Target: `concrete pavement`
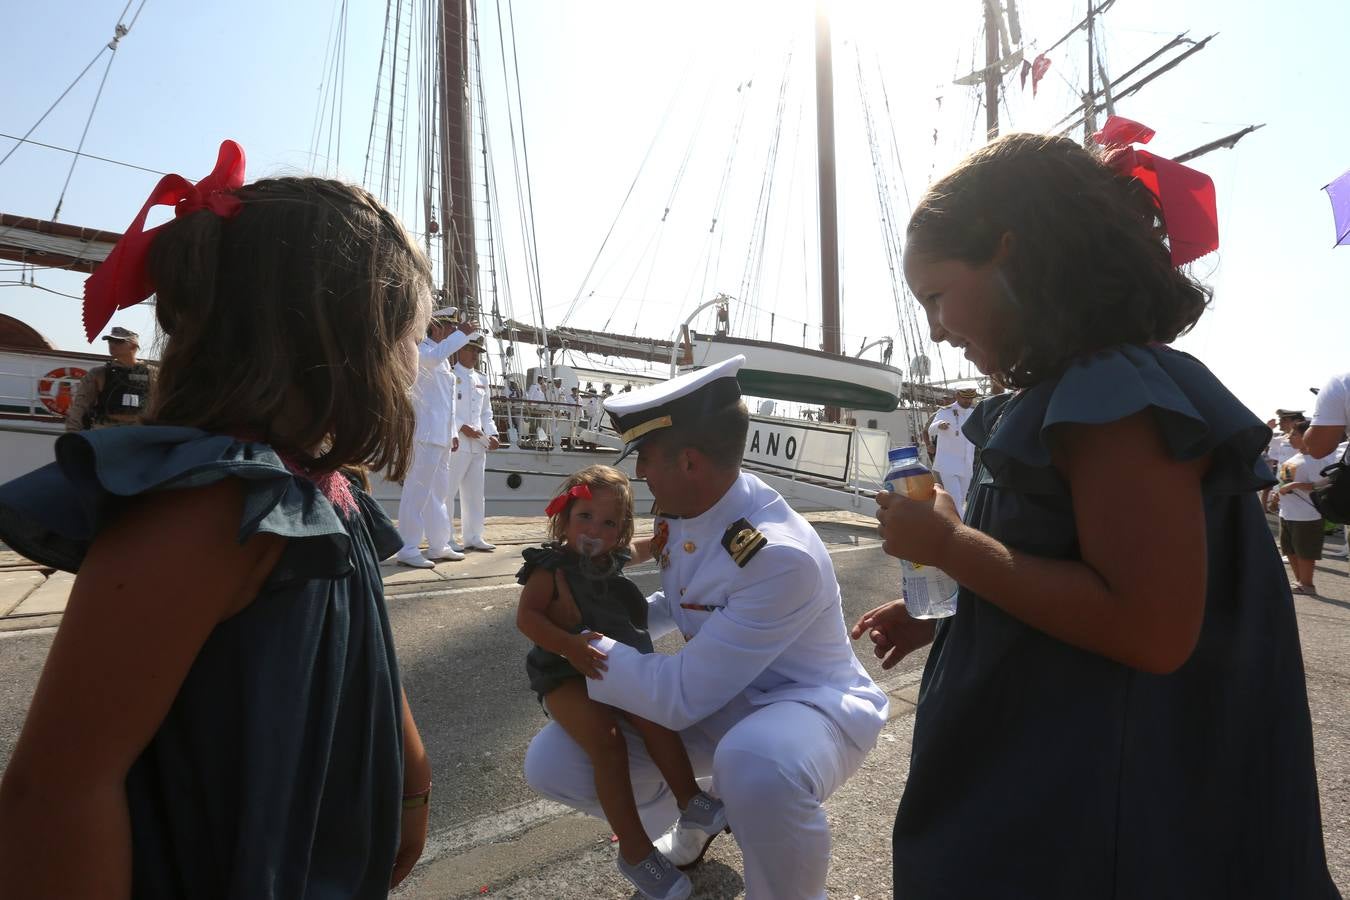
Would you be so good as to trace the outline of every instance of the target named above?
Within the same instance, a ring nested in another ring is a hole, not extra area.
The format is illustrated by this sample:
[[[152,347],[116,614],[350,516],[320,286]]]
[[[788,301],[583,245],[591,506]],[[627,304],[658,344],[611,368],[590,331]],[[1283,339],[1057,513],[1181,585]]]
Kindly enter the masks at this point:
[[[538,719],[536,711],[516,734],[485,739],[502,753],[469,755],[448,740],[454,731],[488,729],[486,720],[473,725],[473,710],[485,704],[479,684],[518,680],[515,650],[502,665],[506,675],[488,671],[482,682],[423,668],[427,659],[459,659],[459,652],[426,629],[444,628],[466,642],[482,642],[485,627],[510,631],[511,577],[518,566],[520,547],[543,539],[543,519],[490,519],[488,537],[501,549],[427,571],[385,566],[385,581],[409,691],[425,735],[446,748],[436,763],[443,796],[433,799],[433,830],[422,862],[397,897],[444,899],[462,897],[634,898],[615,870],[609,832],[603,823],[533,796],[519,781],[518,755]],[[1350,889],[1350,689],[1350,583],[1345,559],[1328,560],[1318,568],[1319,597],[1296,597],[1314,725],[1326,845],[1334,876],[1344,892]],[[862,768],[827,804],[834,841],[828,892],[833,899],[890,897],[889,832],[906,776],[921,653],[878,678],[892,698],[892,718]],[[21,718],[52,630],[69,589],[69,577],[45,572],[15,557],[0,555],[0,593],[0,630],[0,659],[27,673],[20,683],[0,684],[0,698]],[[880,555],[869,520],[845,514],[811,515],[832,553],[846,593],[855,601],[880,595],[890,583],[890,561]],[[693,874],[697,898],[744,897],[741,857],[732,838],[715,841],[706,863]],[[459,699],[438,724],[429,699],[449,682],[459,683]],[[475,784],[490,793],[470,807],[455,802]],[[431,644],[425,655],[409,644],[421,634]]]
[[[418,569],[386,561],[381,568],[386,595],[390,597],[451,589],[477,584],[490,584],[512,579],[521,564],[521,548],[547,540],[547,520],[541,516],[525,517],[494,517],[487,520],[484,537],[499,548],[493,552],[468,551],[463,561],[440,562],[432,569]],[[38,565],[0,544],[0,632],[48,627],[58,624],[74,580],[73,575]],[[819,512],[806,515],[819,528],[838,530],[850,524],[855,531],[860,522],[866,524],[867,519],[848,512]],[[637,522],[638,537],[651,535],[651,520],[643,517]]]
[[[638,900],[614,867],[615,849],[605,823],[545,800],[534,800],[433,833],[418,869],[394,896],[422,900],[491,896],[521,900],[545,897],[563,900]],[[1345,559],[1326,559],[1317,569],[1320,597],[1296,597],[1314,731],[1326,848],[1333,878],[1343,893],[1350,891],[1350,700],[1350,576]],[[878,679],[892,699],[891,719],[860,770],[826,803],[833,843],[827,896],[855,900],[891,897],[890,829],[907,774],[918,684],[924,653],[905,660],[899,672]],[[725,836],[715,841],[703,865],[691,873],[696,898],[744,898],[743,863],[733,838]],[[1339,551],[1345,545],[1329,541],[1328,548]]]

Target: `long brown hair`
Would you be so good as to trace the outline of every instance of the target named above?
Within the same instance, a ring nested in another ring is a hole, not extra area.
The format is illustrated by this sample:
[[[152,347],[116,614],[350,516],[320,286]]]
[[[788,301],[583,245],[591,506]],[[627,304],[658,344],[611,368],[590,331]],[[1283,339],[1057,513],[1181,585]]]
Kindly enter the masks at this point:
[[[318,473],[356,464],[384,470],[392,480],[402,479],[409,464],[414,420],[400,350],[429,312],[430,266],[395,218],[364,189],[339,182],[310,177],[259,180],[236,191],[244,209],[229,220],[204,210],[170,222],[154,241],[147,265],[157,287],[157,320],[167,338],[148,421],[259,437]]]
[[[1025,387],[1060,373],[1077,355],[1125,344],[1169,343],[1192,328],[1205,309],[1211,292],[1171,263],[1162,214],[1153,195],[1136,179],[1117,175],[1092,152],[1065,138],[1033,134],[1009,134],[976,151],[930,189],[915,208],[907,227],[907,250],[936,261],[953,259],[980,266],[996,258],[1004,234],[1012,234],[1012,249],[1001,269],[1009,284],[1016,309],[1017,333],[1008,337],[1017,350],[999,362],[999,378],[1008,386]]]
[[[633,495],[628,477],[624,472],[611,466],[593,465],[568,476],[559,487],[557,495],[565,494],[576,486],[585,484],[593,493],[603,490],[611,490],[617,492],[621,500],[622,514],[616,548],[623,551],[631,544],[634,531]],[[573,503],[569,502],[563,509],[550,518],[549,526],[550,540],[560,543],[564,541]]]

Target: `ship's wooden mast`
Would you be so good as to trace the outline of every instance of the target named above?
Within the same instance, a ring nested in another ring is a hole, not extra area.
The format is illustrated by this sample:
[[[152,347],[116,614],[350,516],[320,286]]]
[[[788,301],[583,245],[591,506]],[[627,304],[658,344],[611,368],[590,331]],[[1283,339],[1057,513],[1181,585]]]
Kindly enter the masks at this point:
[[[822,317],[822,348],[826,353],[841,354],[840,325],[836,178],[830,25],[824,0],[818,0],[816,15],[816,53],[815,58],[819,217]],[[835,422],[839,421],[839,408],[827,406],[823,412],[824,421]]]
[[[469,74],[469,21],[468,0],[442,0],[438,53],[440,65],[439,84],[440,118],[439,124],[442,168],[439,190],[440,219],[443,229],[442,251],[444,304],[459,306],[462,316],[477,321],[480,317],[480,306],[477,294],[477,258],[472,205],[471,132]]]

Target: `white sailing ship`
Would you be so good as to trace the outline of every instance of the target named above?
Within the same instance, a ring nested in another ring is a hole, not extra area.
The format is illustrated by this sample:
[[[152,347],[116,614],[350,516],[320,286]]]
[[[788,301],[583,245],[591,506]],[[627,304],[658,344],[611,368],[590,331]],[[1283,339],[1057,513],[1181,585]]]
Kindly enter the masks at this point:
[[[753,414],[745,461],[799,508],[867,509],[869,493],[879,487],[889,446],[914,441],[932,409],[947,398],[943,385],[930,383],[920,319],[891,266],[897,311],[910,304],[896,334],[905,346],[910,375],[889,364],[890,338],[881,362],[843,355],[840,345],[838,254],[834,206],[833,99],[828,18],[818,15],[815,48],[818,177],[821,316],[822,350],[731,334],[728,326],[703,335],[688,327],[703,308],[718,308],[723,322],[734,299],[722,294],[699,306],[670,340],[542,324],[542,304],[534,322],[519,322],[499,308],[493,193],[474,4],[466,0],[389,0],[364,181],[423,238],[436,266],[443,301],[468,307],[467,314],[489,327],[499,352],[489,356],[490,377],[503,389],[508,379],[524,387],[539,374],[562,378],[565,388],[601,382],[640,383],[743,353],[748,359],[740,377]],[[514,439],[489,457],[487,492],[489,515],[537,514],[565,475],[589,463],[612,460],[620,442],[585,405],[512,401],[502,390],[493,403],[500,431]],[[21,323],[0,317],[0,482],[51,460],[51,442],[64,429],[61,416],[78,377],[103,357],[55,349]],[[118,235],[25,217],[0,214],[0,256],[36,266],[91,270],[106,254]],[[998,88],[1025,56],[1013,0],[984,0],[986,65],[956,82],[985,90],[990,135],[997,133]],[[1065,36],[1085,30],[1089,45],[1089,86],[1078,123],[1091,130],[1096,113],[1152,78],[1134,69],[1112,82],[1091,49],[1094,23],[1113,0],[1104,0]],[[875,171],[889,253],[898,259],[902,210],[880,167]],[[621,371],[589,360],[637,360],[648,369]],[[393,509],[398,486],[377,481],[375,495]],[[1186,55],[1203,45],[1180,38],[1168,45]],[[409,139],[408,110],[415,109],[417,140]],[[525,122],[513,120],[509,132],[522,138]],[[524,364],[528,352],[540,353],[538,366]],[[481,239],[474,226],[479,218],[489,223]],[[336,103],[330,84],[321,105]],[[868,111],[867,131],[881,131]],[[335,30],[334,48],[346,39]],[[419,72],[415,91],[408,73]],[[1090,83],[1100,73],[1101,90]]]

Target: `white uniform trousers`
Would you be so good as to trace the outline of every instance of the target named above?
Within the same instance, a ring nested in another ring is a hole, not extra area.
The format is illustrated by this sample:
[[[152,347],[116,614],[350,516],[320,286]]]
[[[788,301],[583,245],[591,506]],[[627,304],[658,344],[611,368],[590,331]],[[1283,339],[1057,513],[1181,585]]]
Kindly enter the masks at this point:
[[[460,449],[450,454],[449,466],[450,498],[458,493],[461,522],[461,544],[465,546],[484,541],[485,508],[484,482],[487,452],[472,452],[466,447],[467,439],[461,438]],[[449,511],[454,499],[450,499],[446,507]]]
[[[449,546],[451,535],[450,459],[452,455],[449,447],[420,441],[414,443],[411,465],[403,483],[398,510],[398,528],[404,543],[401,554],[412,555],[417,553],[424,534],[431,552]]]
[[[729,824],[744,857],[746,900],[824,900],[831,845],[824,801],[857,770],[867,753],[853,745],[829,718],[808,705],[787,701],[756,707],[741,699],[681,733],[697,777],[712,775],[712,789],[725,803]],[[557,723],[549,723],[530,743],[524,765],[526,781],[539,793],[600,818],[604,817],[595,796],[593,769],[585,753]],[[679,818],[674,799],[639,737],[625,723],[631,779],[642,822],[653,839],[664,833]]]
[[[962,474],[938,470],[943,488],[953,497],[958,514],[964,516],[964,507],[968,489],[970,485],[971,476],[969,472]]]

